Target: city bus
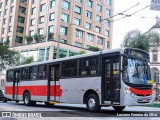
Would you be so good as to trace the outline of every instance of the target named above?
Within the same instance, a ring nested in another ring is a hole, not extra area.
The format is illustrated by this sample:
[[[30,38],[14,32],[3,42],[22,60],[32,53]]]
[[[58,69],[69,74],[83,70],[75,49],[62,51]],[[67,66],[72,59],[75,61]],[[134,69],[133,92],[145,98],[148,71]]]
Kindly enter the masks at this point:
[[[24,101],[24,105],[34,105],[38,102],[43,102],[47,105],[59,103],[78,104],[86,104],[87,110],[92,112],[100,110],[101,106],[111,106],[117,111],[122,111],[126,106],[141,105],[147,105],[153,102],[151,73],[150,68],[149,58],[149,54],[142,50],[137,49],[133,48],[119,48],[121,49],[116,49],[104,51],[101,51],[64,58],[56,59],[51,61],[35,63],[31,64],[18,66],[11,68],[7,70],[6,78],[5,91],[5,98],[16,101]]]

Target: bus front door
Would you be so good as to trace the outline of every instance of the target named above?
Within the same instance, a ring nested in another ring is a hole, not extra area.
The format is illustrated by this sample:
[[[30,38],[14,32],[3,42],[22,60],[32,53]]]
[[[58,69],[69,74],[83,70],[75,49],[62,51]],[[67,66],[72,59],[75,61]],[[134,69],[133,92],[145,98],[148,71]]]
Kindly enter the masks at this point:
[[[53,65],[49,65],[49,72],[48,87],[48,101],[57,101],[58,102],[60,98],[60,93],[61,95],[60,91],[61,93],[60,88],[59,77],[60,69],[60,65],[59,64],[55,64]]]
[[[20,70],[16,70],[14,71],[14,75],[13,88],[13,100],[18,100],[18,89],[20,77]]]
[[[103,80],[102,85],[104,89],[103,94],[104,92],[103,96],[105,105],[106,104],[112,104],[110,105],[120,104],[120,72],[119,68],[120,68],[119,56],[114,56],[116,57],[107,58],[103,59],[103,64],[102,68],[103,70],[103,74],[102,78]]]

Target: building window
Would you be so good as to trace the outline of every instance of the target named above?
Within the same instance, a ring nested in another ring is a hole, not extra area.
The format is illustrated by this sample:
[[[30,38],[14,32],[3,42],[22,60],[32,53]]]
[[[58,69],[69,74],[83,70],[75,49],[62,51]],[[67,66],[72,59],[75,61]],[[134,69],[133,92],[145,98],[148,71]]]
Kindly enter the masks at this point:
[[[109,48],[110,46],[110,42],[108,40],[106,43],[106,47]]]
[[[110,10],[108,9],[106,9],[106,16],[110,16]]]
[[[48,31],[49,33],[53,33],[54,31],[54,26],[52,25],[48,27]]]
[[[106,0],[107,5],[111,6],[111,0]]]
[[[91,0],[87,0],[87,2],[86,2],[88,7],[92,8],[92,1]]]
[[[105,30],[105,34],[108,38],[109,36],[109,30]]]
[[[92,13],[90,11],[86,11],[86,17],[90,19],[91,19]]]
[[[67,40],[61,39],[60,38],[60,43],[67,44]]]
[[[11,7],[11,12],[14,12],[14,6]]]
[[[78,47],[82,47],[82,43],[76,42],[75,41],[75,46]]]
[[[91,29],[91,24],[87,22],[85,24],[85,28],[87,29]]]
[[[43,34],[43,28],[39,28],[38,30],[38,34]]]
[[[30,24],[32,27],[35,23],[35,19],[31,19]]]
[[[26,3],[28,1],[26,0],[20,0],[21,3]]]
[[[5,9],[4,13],[6,16],[7,12],[7,9]]]
[[[49,17],[49,21],[50,21],[54,20],[55,16],[54,18],[54,13],[50,13]]]
[[[2,16],[2,12],[0,10],[0,18]]]
[[[67,31],[68,31],[67,27],[61,26],[60,27],[60,34],[65,35],[67,35]]]
[[[3,22],[5,25],[6,23],[6,17]]]
[[[96,26],[96,32],[100,33],[100,29],[102,29],[100,27]]]
[[[3,2],[0,3],[0,8],[2,8]]]
[[[80,14],[81,14],[81,7],[77,6],[75,6],[75,13]]]
[[[46,11],[45,10],[45,6],[46,8],[45,4],[42,4],[40,7],[40,12]]]
[[[103,38],[98,36],[97,39],[97,44],[103,45]]]
[[[6,33],[5,32],[5,28],[2,28],[2,34]]]
[[[12,4],[14,1],[15,0],[12,0]]]
[[[32,12],[31,13],[32,15],[36,13],[36,8],[32,8]]]
[[[55,3],[56,5],[55,0],[51,0],[50,3],[50,9],[54,7],[55,7]]]
[[[153,62],[157,62],[158,60],[158,52],[156,51],[154,51],[152,52],[153,56]]]
[[[107,27],[111,26],[110,25],[110,20],[106,20],[105,22]]]
[[[7,6],[9,2],[9,0],[6,0],[5,5]]]
[[[61,13],[61,20],[65,22],[68,22],[69,18],[69,15],[64,13]]]
[[[93,42],[94,39],[94,35],[89,33],[87,33],[87,39],[92,42]]]
[[[44,23],[44,16],[40,16],[39,19],[39,23],[41,23],[39,24]]]
[[[81,38],[83,37],[83,31],[76,29],[76,37]]]
[[[97,15],[96,16],[96,22],[101,22],[101,16]]]
[[[24,27],[17,26],[17,30],[16,31],[20,33],[23,33],[24,29]]]
[[[23,41],[23,37],[16,36],[16,38],[15,42],[21,43],[22,45]]]
[[[19,12],[25,14],[26,12],[26,8],[25,7],[21,7],[20,5],[19,10]]]
[[[77,2],[82,3],[82,0],[76,0]]]
[[[64,0],[62,2],[62,8],[69,10],[70,4],[70,3]]]
[[[14,22],[13,21],[13,16],[10,16],[10,23]]]
[[[30,36],[33,36],[34,35],[34,31],[32,30],[29,32]]]
[[[12,26],[9,26],[9,30],[7,31],[12,32]]]
[[[32,0],[32,4],[36,3],[37,2],[39,1],[37,0]]]
[[[20,16],[18,16],[18,22],[23,23],[25,22],[25,18]]]
[[[102,12],[102,6],[98,4],[97,5],[97,10],[98,12]]]
[[[80,19],[76,18],[74,18],[74,24],[76,25],[80,25]]]

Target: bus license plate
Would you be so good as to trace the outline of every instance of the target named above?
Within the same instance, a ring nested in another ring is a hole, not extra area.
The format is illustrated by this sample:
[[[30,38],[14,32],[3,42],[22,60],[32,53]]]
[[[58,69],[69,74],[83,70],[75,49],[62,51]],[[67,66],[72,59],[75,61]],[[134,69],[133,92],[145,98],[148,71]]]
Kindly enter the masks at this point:
[[[147,102],[149,101],[145,98],[141,100],[143,101],[141,102]]]

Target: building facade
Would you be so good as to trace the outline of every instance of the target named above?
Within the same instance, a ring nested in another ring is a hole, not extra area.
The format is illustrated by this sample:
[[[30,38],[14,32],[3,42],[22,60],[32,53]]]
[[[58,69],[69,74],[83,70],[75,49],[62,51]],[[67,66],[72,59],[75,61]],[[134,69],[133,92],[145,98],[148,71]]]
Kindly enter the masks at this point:
[[[158,44],[159,45],[155,44],[151,44],[153,45],[150,45],[150,51],[149,49],[150,58],[151,70],[152,74],[152,78],[154,81],[155,96],[155,100],[158,101],[160,101],[160,45]],[[152,31],[155,32],[160,33],[160,19],[157,15],[156,20],[156,24],[152,26],[152,28],[148,31]]]
[[[59,51],[59,58],[76,55],[79,51],[83,50],[87,52],[91,52],[88,50],[91,46],[106,50],[112,48],[112,27],[113,29],[112,20],[113,12],[114,0],[0,0],[0,42],[4,42],[9,41],[10,50],[11,49],[18,51],[25,57],[33,56],[35,61],[51,60],[57,58],[57,48]]]

